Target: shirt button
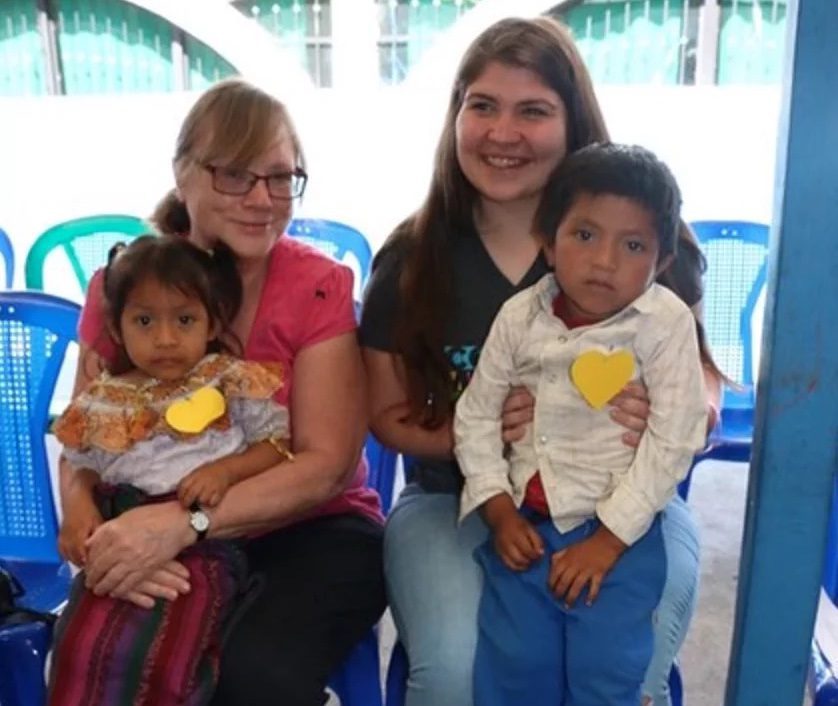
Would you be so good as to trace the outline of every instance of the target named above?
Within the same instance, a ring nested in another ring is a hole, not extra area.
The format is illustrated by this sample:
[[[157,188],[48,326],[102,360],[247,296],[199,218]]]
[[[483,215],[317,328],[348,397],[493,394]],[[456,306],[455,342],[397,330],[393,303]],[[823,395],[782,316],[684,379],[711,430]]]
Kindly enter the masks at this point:
[[[560,335],[558,338],[558,342],[561,343],[566,343],[567,341],[567,337],[563,335]]]
[[[539,442],[542,444],[546,444],[548,440],[547,436],[545,435],[541,435],[539,438]]]

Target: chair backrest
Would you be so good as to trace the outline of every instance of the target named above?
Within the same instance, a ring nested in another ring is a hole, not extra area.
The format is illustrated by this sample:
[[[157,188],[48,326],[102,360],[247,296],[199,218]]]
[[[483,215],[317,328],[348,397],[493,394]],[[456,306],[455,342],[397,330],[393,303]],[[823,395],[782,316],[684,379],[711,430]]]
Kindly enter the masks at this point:
[[[389,513],[393,500],[393,496],[396,477],[398,453],[382,445],[370,432],[367,437],[364,450],[367,461],[368,469],[367,485],[378,492],[381,502],[382,511],[385,515]]]
[[[80,309],[77,304],[44,293],[0,291],[0,545],[4,559],[58,562],[56,543],[57,522],[52,493],[45,441],[50,403],[69,342],[75,341]]]
[[[28,289],[44,290],[44,263],[49,253],[56,248],[62,249],[67,257],[82,291],[86,292],[89,281],[94,272],[106,263],[108,251],[117,242],[132,239],[140,235],[153,232],[153,228],[143,220],[134,216],[117,214],[92,216],[71,220],[51,227],[39,236],[28,252],[25,265],[25,284]]]
[[[746,393],[725,390],[725,404],[752,404],[754,348],[752,321],[755,306],[765,285],[769,230],[767,225],[757,223],[733,221],[699,221],[691,223],[707,261],[707,268],[704,279],[703,315],[708,342],[718,365],[729,378],[747,387]]]
[[[355,229],[344,224],[328,220],[312,219],[295,219],[290,222],[287,230],[287,234],[319,249],[339,261],[345,262],[350,253],[357,261],[360,271],[359,289],[363,288],[369,276],[372,257],[371,247],[364,235]]]
[[[4,261],[5,279],[5,288],[11,288],[13,283],[14,267],[14,252],[11,240],[6,232],[0,227],[0,255]]]

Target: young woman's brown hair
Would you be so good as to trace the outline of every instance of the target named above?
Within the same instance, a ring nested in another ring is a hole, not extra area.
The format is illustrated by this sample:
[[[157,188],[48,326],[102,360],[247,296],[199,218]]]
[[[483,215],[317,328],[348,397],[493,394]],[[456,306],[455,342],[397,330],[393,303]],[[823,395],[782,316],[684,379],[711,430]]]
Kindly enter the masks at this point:
[[[457,71],[436,153],[430,189],[421,208],[397,228],[385,244],[383,250],[397,248],[405,254],[400,283],[400,300],[410,309],[399,316],[395,332],[395,351],[404,361],[411,414],[429,428],[437,428],[450,417],[452,402],[449,389],[450,369],[443,352],[443,340],[453,275],[445,242],[455,234],[475,238],[474,213],[479,195],[460,169],[456,154],[455,123],[468,88],[492,61],[532,71],[561,98],[567,113],[567,153],[594,142],[607,141],[609,137],[590,76],[567,28],[551,18],[540,17],[532,20],[512,18],[498,22],[478,36],[466,51]],[[678,258],[660,279],[691,306],[701,299],[701,277],[704,261],[694,236],[683,222],[679,233]],[[716,371],[706,345],[702,345],[702,357]]]

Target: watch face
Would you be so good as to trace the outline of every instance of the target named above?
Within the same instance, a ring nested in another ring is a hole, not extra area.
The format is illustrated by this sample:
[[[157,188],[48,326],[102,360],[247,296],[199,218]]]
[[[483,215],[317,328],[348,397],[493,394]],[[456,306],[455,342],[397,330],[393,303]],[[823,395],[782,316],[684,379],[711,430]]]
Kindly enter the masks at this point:
[[[205,512],[201,510],[192,513],[190,517],[190,524],[195,531],[200,533],[208,531],[209,525],[209,518]]]

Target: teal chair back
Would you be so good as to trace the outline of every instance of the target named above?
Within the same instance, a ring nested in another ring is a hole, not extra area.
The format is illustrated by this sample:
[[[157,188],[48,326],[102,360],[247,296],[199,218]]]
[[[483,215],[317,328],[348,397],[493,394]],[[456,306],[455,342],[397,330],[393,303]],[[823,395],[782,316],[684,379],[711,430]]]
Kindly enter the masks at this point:
[[[84,217],[55,225],[41,234],[29,250],[25,264],[25,282],[27,289],[44,290],[44,267],[47,256],[56,249],[62,250],[68,260],[82,292],[86,292],[90,279],[95,271],[106,264],[107,255],[111,247],[118,242],[132,239],[140,235],[153,232],[152,227],[140,218],[128,215],[114,214]]]

